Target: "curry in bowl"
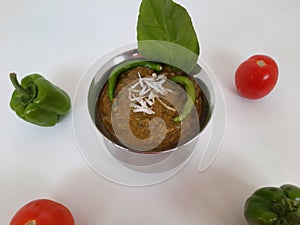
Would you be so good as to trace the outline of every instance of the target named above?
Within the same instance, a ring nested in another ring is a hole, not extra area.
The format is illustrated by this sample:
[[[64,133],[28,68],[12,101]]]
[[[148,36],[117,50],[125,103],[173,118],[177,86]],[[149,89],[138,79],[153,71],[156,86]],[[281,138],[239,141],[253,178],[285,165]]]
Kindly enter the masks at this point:
[[[98,96],[95,109],[95,122],[97,127],[105,137],[114,143],[134,152],[152,153],[166,151],[177,148],[176,147],[188,142],[197,136],[206,125],[210,117],[210,107],[208,98],[203,90],[205,87],[201,86],[201,82],[192,76],[174,67],[161,63],[151,62],[141,59],[134,59],[116,65],[111,71],[107,81],[101,89]]]

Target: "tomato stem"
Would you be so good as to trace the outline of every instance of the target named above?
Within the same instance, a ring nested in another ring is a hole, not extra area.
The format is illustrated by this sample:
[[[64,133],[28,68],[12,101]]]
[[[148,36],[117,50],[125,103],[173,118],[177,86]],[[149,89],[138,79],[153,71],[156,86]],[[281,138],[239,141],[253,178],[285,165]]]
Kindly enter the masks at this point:
[[[36,225],[36,220],[31,220],[27,222],[26,221],[25,225]]]
[[[266,63],[262,60],[257,60],[257,62],[256,62],[258,66],[262,67],[266,65]]]

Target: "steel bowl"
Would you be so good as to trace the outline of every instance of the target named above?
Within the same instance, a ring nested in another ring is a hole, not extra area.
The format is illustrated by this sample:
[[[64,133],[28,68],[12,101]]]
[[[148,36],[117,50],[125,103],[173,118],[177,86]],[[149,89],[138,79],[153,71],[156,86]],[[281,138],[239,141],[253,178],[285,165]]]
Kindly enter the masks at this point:
[[[138,151],[116,143],[106,134],[97,128],[99,134],[103,139],[107,149],[111,155],[124,165],[133,169],[145,172],[161,172],[177,166],[189,159],[193,153],[202,133],[205,132],[211,121],[211,117],[214,112],[215,96],[214,91],[214,87],[209,75],[209,71],[205,71],[203,62],[199,59],[195,68],[190,74],[196,81],[199,84],[207,98],[209,105],[210,111],[205,124],[201,126],[200,133],[190,140],[173,148],[160,151]],[[129,45],[115,50],[106,56],[98,70],[95,74],[89,87],[87,100],[89,115],[96,127],[96,119],[95,110],[99,93],[109,78],[110,72],[115,66],[122,62],[133,59],[141,58],[136,45]]]

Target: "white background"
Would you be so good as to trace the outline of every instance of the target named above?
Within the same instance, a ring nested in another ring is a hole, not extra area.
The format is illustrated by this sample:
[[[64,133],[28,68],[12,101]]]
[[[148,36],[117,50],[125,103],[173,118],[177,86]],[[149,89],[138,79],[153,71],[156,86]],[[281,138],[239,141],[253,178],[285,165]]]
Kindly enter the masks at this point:
[[[109,225],[156,225],[160,224],[185,225],[208,224],[237,225],[246,224],[243,215],[243,206],[246,198],[256,189],[262,186],[290,183],[300,185],[300,169],[299,165],[300,151],[300,76],[299,71],[300,49],[300,1],[296,0],[244,0],[211,1],[197,0],[184,0],[176,1],[187,9],[191,17],[201,45],[201,57],[215,74],[223,91],[227,110],[227,124],[225,137],[219,156],[211,167],[203,173],[198,172],[198,161],[194,159],[178,174],[165,182],[151,186],[137,188],[119,185],[106,180],[90,169],[82,158],[76,146],[72,123],[72,114],[68,115],[54,128],[44,128],[32,125],[19,119],[8,106],[13,88],[7,75],[14,70],[20,78],[30,73],[39,72],[67,91],[73,100],[79,80],[91,63],[114,48],[136,41],[136,24],[140,0],[69,1],[63,0],[44,1],[30,0],[24,1],[10,0],[2,0],[0,12],[0,104],[1,143],[0,168],[0,224],[8,224],[11,218],[19,207],[27,202],[37,198],[50,198],[65,204],[72,212],[78,225],[104,224]],[[238,65],[248,57],[257,53],[262,53],[273,57],[279,65],[280,77],[275,89],[266,97],[257,101],[246,100],[237,95],[234,84],[234,72]]]

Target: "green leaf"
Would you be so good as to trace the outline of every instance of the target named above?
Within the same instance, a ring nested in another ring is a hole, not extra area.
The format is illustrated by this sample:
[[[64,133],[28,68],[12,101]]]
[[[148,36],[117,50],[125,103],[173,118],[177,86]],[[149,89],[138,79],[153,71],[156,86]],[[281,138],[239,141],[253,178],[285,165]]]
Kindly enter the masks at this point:
[[[138,17],[137,30],[138,50],[143,57],[150,60],[163,62],[169,64],[185,71],[190,72],[196,64],[197,62],[200,50],[196,33],[193,27],[191,19],[186,9],[171,0],[142,0]]]

